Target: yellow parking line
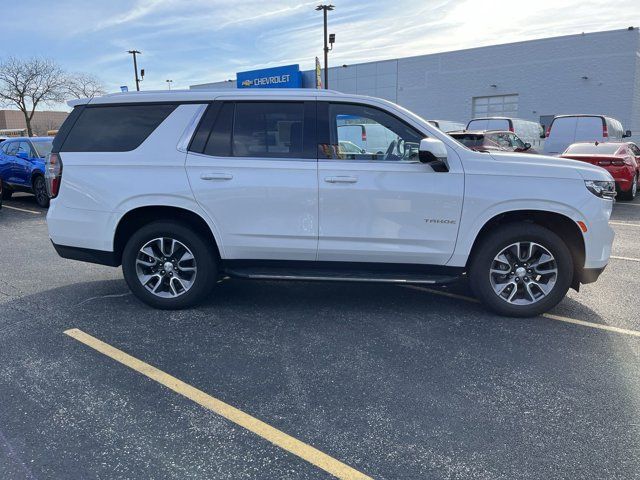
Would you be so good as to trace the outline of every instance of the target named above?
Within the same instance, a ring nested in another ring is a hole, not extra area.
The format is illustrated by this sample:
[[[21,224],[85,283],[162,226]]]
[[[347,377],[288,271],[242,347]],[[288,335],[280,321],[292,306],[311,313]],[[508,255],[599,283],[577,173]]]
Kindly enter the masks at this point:
[[[610,221],[609,223],[612,225],[629,226],[636,227],[640,227],[640,223],[619,222],[616,221]]]
[[[640,262],[640,258],[625,257],[619,256],[611,256],[610,258],[614,259],[621,260],[631,261]]]
[[[103,354],[159,383],[179,394],[212,411],[234,423],[243,427],[283,449],[288,451],[340,479],[370,479],[372,478],[337,460],[309,445],[220,400],[215,398],[188,384],[80,330],[75,328],[63,332],[67,335]]]
[[[34,214],[41,214],[41,212],[37,211],[36,211],[14,207],[6,205],[3,205],[3,208],[11,209],[13,210],[31,213]]]
[[[540,316],[549,319],[574,324],[597,329],[634,336],[640,337],[640,331],[631,330],[597,323],[580,320],[562,316],[545,313]],[[471,297],[445,292],[430,288],[413,285],[403,285],[404,288],[410,288],[425,291],[434,294],[476,303],[481,303],[476,299]]]

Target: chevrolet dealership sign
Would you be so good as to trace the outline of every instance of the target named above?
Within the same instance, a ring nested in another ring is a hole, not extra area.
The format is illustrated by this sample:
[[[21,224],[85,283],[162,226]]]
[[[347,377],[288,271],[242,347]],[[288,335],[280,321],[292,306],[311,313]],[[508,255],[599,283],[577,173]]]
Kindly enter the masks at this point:
[[[302,75],[299,69],[299,64],[291,65],[237,73],[237,88],[302,88]]]

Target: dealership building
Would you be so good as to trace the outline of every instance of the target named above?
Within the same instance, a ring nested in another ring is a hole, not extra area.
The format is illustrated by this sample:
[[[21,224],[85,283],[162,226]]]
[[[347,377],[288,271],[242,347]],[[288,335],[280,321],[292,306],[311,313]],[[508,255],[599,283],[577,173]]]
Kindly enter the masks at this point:
[[[580,34],[365,63],[332,67],[328,73],[330,90],[379,97],[398,103],[426,118],[464,122],[472,118],[488,116],[506,116],[538,121],[546,127],[554,115],[584,113],[604,114],[620,119],[625,129],[632,130],[634,139],[640,139],[640,34],[638,28],[629,27],[622,30]],[[295,87],[316,88],[316,70],[298,71],[297,64],[250,72],[238,72],[238,80],[192,85],[192,89]]]

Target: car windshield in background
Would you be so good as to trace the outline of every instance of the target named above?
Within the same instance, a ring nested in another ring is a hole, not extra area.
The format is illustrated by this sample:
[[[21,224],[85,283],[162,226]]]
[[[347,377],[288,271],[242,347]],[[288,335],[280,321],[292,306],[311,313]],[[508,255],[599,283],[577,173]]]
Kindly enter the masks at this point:
[[[32,140],[33,145],[36,150],[39,157],[46,157],[51,152],[52,148],[52,140],[48,139],[49,140]]]
[[[581,154],[604,155],[615,155],[621,147],[621,144],[607,143],[582,143],[580,144],[576,144],[569,146],[564,153],[567,154]]]
[[[464,145],[468,147],[475,147],[482,146],[484,138],[484,135],[472,134],[451,134],[452,137]]]

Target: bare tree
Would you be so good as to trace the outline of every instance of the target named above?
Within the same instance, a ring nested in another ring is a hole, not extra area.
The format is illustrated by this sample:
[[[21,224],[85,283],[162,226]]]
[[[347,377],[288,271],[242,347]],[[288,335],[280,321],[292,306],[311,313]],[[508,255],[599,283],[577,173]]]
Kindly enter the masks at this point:
[[[80,73],[76,73],[68,76],[65,88],[65,93],[66,97],[75,99],[82,98],[91,98],[103,95],[107,92],[98,78],[92,75]]]
[[[3,103],[16,106],[23,113],[29,137],[33,134],[31,123],[37,107],[42,104],[50,104],[63,102],[67,80],[65,73],[54,61],[49,59],[33,58],[24,60],[11,57],[0,63],[0,99]]]

